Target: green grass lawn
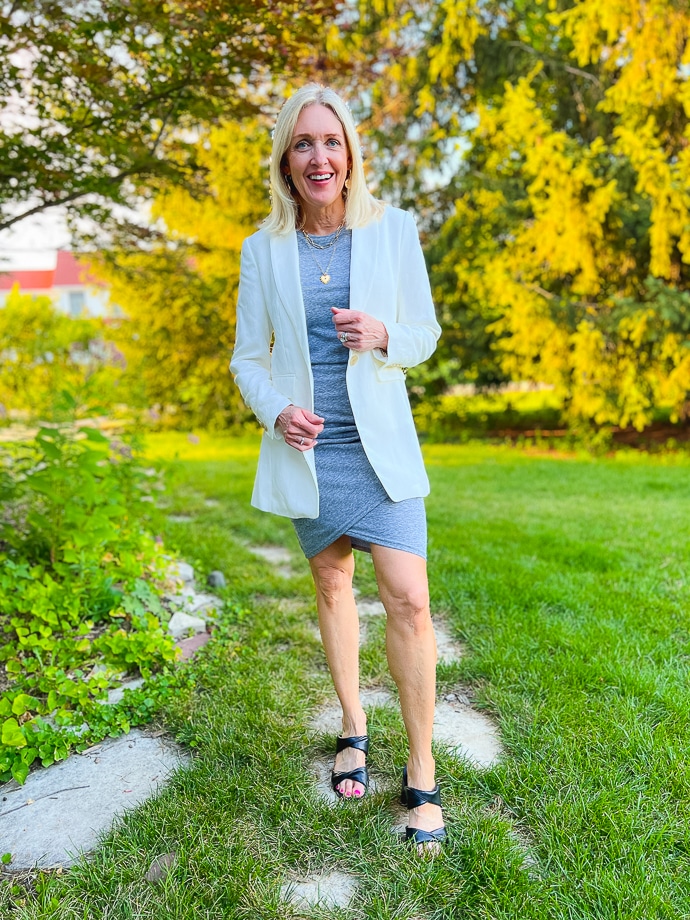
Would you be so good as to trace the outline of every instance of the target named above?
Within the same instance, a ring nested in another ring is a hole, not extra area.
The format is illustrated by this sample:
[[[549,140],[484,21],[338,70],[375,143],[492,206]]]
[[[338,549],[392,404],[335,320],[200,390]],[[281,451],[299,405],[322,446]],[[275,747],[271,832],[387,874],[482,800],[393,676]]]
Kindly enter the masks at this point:
[[[239,604],[195,663],[196,689],[171,705],[164,724],[195,751],[194,768],[179,774],[160,796],[126,816],[93,857],[60,878],[46,875],[21,907],[0,895],[9,917],[163,920],[307,917],[391,920],[622,919],[690,918],[690,662],[688,641],[690,586],[690,463],[687,459],[620,454],[612,459],[533,457],[508,448],[432,446],[425,451],[433,489],[427,503],[430,529],[429,566],[433,603],[467,650],[461,662],[439,668],[439,692],[462,684],[497,721],[507,754],[498,766],[481,772],[439,749],[437,762],[451,838],[443,856],[422,863],[389,832],[405,749],[401,721],[393,709],[374,712],[370,763],[379,790],[360,803],[325,804],[315,793],[308,764],[331,751],[332,738],[312,736],[308,718],[333,694],[315,633],[309,574],[289,522],[249,508],[257,442],[161,435],[150,439],[149,454],[169,465],[165,513],[192,518],[163,524],[165,541],[200,570],[222,569],[228,580],[227,598]],[[304,913],[280,903],[279,886],[292,877],[331,868],[355,874],[360,880],[359,898],[352,908]],[[246,547],[262,543],[280,543],[293,551],[295,578],[283,580]],[[363,681],[389,686],[378,630],[363,653]],[[176,852],[174,867],[163,884],[151,885],[143,877],[155,856]],[[357,582],[364,594],[374,593],[371,564],[358,554]]]

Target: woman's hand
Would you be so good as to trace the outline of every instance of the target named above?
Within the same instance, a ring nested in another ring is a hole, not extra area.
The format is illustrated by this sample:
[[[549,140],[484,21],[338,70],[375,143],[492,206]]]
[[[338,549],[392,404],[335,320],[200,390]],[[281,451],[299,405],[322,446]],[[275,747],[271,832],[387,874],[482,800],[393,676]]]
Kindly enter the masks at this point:
[[[316,439],[324,427],[324,419],[306,409],[289,404],[276,419],[276,426],[280,429],[287,444],[297,450],[303,452],[312,448],[316,443]]]
[[[366,313],[347,309],[341,309],[332,307],[333,320],[338,337],[343,345],[347,348],[359,352],[372,350],[378,348],[387,351],[388,341],[388,335],[385,324]]]

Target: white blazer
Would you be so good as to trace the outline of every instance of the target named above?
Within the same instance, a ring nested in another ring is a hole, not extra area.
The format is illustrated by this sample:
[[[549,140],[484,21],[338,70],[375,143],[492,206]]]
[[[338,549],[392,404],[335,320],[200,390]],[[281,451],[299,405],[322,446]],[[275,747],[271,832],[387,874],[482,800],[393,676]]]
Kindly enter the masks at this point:
[[[387,358],[378,350],[351,353],[345,377],[354,418],[366,455],[392,501],[427,495],[429,487],[405,386],[404,370],[425,361],[434,351],[441,331],[435,317],[428,277],[415,223],[409,213],[387,206],[381,219],[352,232],[350,308],[368,313],[384,323],[389,336]],[[287,445],[275,424],[278,415],[291,403],[314,412],[313,383],[301,286],[296,231],[280,237],[260,230],[244,241],[242,249],[235,346],[230,367],[244,400],[264,429],[252,501],[258,509],[293,518],[314,518],[319,516],[319,496],[313,451],[300,452]],[[347,469],[341,471],[346,482]]]

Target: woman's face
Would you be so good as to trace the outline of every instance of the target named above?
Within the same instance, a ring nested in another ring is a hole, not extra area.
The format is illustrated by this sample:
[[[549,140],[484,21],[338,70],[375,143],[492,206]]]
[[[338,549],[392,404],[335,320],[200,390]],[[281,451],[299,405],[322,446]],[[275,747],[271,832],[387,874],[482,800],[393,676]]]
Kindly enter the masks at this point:
[[[303,207],[309,213],[321,212],[342,201],[342,192],[350,163],[350,158],[342,125],[331,109],[323,105],[313,104],[304,108],[299,115],[286,155],[287,165],[283,171],[290,175]]]

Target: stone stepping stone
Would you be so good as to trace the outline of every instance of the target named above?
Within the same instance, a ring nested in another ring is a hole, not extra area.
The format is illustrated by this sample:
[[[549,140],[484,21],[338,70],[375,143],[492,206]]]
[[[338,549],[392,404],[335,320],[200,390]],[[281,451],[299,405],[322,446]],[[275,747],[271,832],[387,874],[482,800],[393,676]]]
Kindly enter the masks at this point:
[[[433,618],[434,631],[436,636],[437,652],[438,661],[448,663],[459,660],[463,655],[463,650],[461,645],[451,634],[447,624],[442,618]]]
[[[194,589],[190,590],[186,589],[176,595],[168,595],[167,598],[171,606],[181,608],[186,614],[195,614],[202,617],[208,618],[213,616],[213,612],[221,606],[219,599],[216,595],[196,592]]]
[[[385,617],[386,613],[383,603],[379,600],[373,599],[361,599],[357,601],[357,607],[360,618],[365,618],[382,616]]]
[[[275,567],[276,574],[285,578],[291,578],[293,573],[291,567],[291,554],[284,547],[267,545],[268,546],[251,546],[247,547],[253,554],[263,559],[270,564]]]
[[[105,704],[114,705],[122,701],[124,697],[125,690],[136,690],[144,684],[144,678],[140,677],[124,682],[119,686],[108,691],[107,700],[102,702]]]
[[[406,830],[408,818],[408,810],[403,806],[399,802],[396,797],[395,803],[390,808],[392,818],[392,822],[390,829],[391,834],[397,837],[404,837]],[[397,793],[401,791],[398,788]]]
[[[177,861],[177,854],[172,852],[156,857],[152,862],[144,877],[146,881],[152,884],[158,884],[163,882]]]
[[[310,729],[318,733],[327,734],[339,734],[342,726],[342,711],[338,703],[326,706],[315,714],[309,724]],[[395,704],[396,700],[392,693],[383,688],[364,688],[360,694],[363,707],[366,710],[377,707],[382,707]]]
[[[178,641],[177,644],[181,651],[180,660],[185,661],[191,659],[199,649],[207,644],[211,640],[211,635],[206,632],[202,632],[190,637]]]
[[[516,824],[514,816],[500,795],[496,795],[492,803],[487,810],[491,813],[497,815],[509,825],[509,834],[513,841],[517,850],[521,853],[523,868],[533,875],[538,874],[539,861],[536,855],[536,845],[528,830],[523,826]]]
[[[332,806],[337,804],[339,800],[332,788],[330,782],[330,776],[332,769],[332,757],[330,762],[319,760],[312,761],[311,769],[315,782],[315,790],[318,796],[327,804]]]
[[[183,562],[174,561],[168,568],[167,573],[169,579],[182,581],[182,585],[174,592],[170,591],[165,596],[168,606],[176,610],[168,623],[168,632],[177,637],[183,635],[188,631],[201,632],[205,630],[207,621],[214,619],[217,612],[221,605],[219,598],[213,594],[197,591],[194,585],[194,571],[191,565]]]
[[[435,710],[433,733],[435,741],[446,746],[455,756],[469,760],[476,768],[488,768],[494,766],[503,754],[503,749],[497,729],[493,722],[483,713],[475,710],[456,697],[455,699],[445,699],[437,703]]]
[[[177,578],[183,581],[183,583],[192,583],[194,580],[194,569],[190,564],[179,560],[175,560],[168,566],[167,573],[170,578]]]
[[[175,639],[188,635],[190,632],[195,634],[206,631],[206,622],[203,618],[193,616],[181,611],[177,611],[171,618],[168,624],[168,631]]]
[[[100,834],[108,830],[117,815],[149,798],[174,769],[189,762],[189,755],[176,745],[136,729],[121,738],[105,740],[82,754],[73,754],[64,761],[30,773],[23,787],[12,782],[3,786],[0,804],[0,851],[12,853],[11,869],[17,870],[71,865],[82,854],[87,853],[96,846]],[[169,626],[170,632],[177,637],[182,660],[187,660],[212,638],[206,630],[209,608],[220,606],[216,595],[197,593],[193,587],[194,571],[191,565],[175,559],[168,567],[167,578],[184,584],[179,593],[167,599],[183,600],[186,611],[195,610],[201,615],[195,617],[179,609],[172,617]],[[110,689],[103,705],[115,705],[121,702],[127,689],[137,689],[145,682],[141,677],[124,681],[120,686]],[[188,638],[179,638],[191,629],[196,633]]]
[[[354,876],[342,872],[334,871],[329,873],[319,874],[295,878],[281,886],[281,896],[284,901],[298,908],[308,908],[318,906],[322,908],[345,908],[349,905],[357,890],[358,884]]]
[[[539,861],[536,855],[534,847],[528,836],[522,828],[512,827],[510,831],[510,835],[515,843],[516,847],[520,852],[522,856],[522,868],[532,876],[536,878],[539,874]]]
[[[12,852],[11,870],[71,866],[80,855],[94,849],[101,834],[109,830],[116,816],[149,798],[166,780],[175,769],[187,764],[191,758],[181,748],[162,738],[149,736],[135,729],[123,737],[102,742],[80,755],[74,755],[47,768],[31,772],[23,786],[11,783],[3,787],[0,805],[0,838],[3,852]]]

